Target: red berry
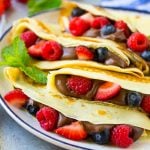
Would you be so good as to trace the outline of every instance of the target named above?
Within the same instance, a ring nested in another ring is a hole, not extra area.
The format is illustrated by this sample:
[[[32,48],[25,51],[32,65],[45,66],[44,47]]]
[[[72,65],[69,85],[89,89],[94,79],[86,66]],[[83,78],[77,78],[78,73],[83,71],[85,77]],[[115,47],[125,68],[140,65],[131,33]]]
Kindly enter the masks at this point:
[[[33,45],[33,43],[34,45],[38,37],[37,36],[34,32],[30,31],[26,31],[24,32],[20,35],[20,36],[23,41],[24,41],[27,48]]]
[[[113,97],[117,95],[120,91],[121,89],[120,85],[119,85],[115,83],[110,82],[106,82],[101,85],[100,86],[98,89],[98,91],[97,91],[95,99],[98,100],[103,101],[108,100]]]
[[[11,0],[3,0],[4,6],[5,6],[5,10],[9,9],[11,6]]]
[[[80,36],[86,32],[90,27],[90,23],[87,21],[83,19],[78,17],[73,17],[75,18],[71,19],[69,26],[69,29],[72,34],[76,36]]]
[[[147,113],[150,113],[150,96],[145,96],[142,101],[141,106],[143,110]]]
[[[61,127],[55,130],[56,133],[66,138],[73,140],[79,141],[85,139],[87,137],[87,133],[84,128],[82,124],[79,122],[73,122],[72,124]]]
[[[67,84],[66,82],[67,87],[75,93],[81,95],[86,94],[92,87],[92,81],[89,79],[84,77],[76,76],[72,76],[67,79]]]
[[[49,41],[45,42],[45,43],[42,48],[42,58],[50,61],[59,60],[61,57],[63,53],[63,51],[61,45],[54,41]]]
[[[22,91],[23,90],[17,89],[15,89],[7,93],[4,97],[4,99],[12,105],[20,108],[24,106],[27,102],[29,98],[29,97],[25,95]]]
[[[5,7],[3,3],[2,1],[1,3],[1,0],[0,1],[0,17],[5,11]]]
[[[28,48],[28,52],[31,57],[35,57],[38,58],[42,57],[42,47],[45,43],[47,41],[42,40],[36,43],[36,44],[31,46],[31,47]]]
[[[56,126],[58,121],[59,113],[57,111],[50,107],[45,107],[41,108],[36,114],[36,117],[40,124],[40,125],[44,130],[49,131],[50,131],[54,130]]]
[[[110,24],[109,20],[107,18],[103,17],[96,17],[91,24],[91,27],[97,29],[99,29],[106,25]]]
[[[133,140],[130,136],[132,132],[132,128],[130,126],[126,125],[119,125],[117,126],[112,129],[111,136],[111,140],[112,144],[116,145],[117,146],[122,148],[126,148],[130,146],[133,142]]]
[[[129,29],[127,25],[123,20],[120,20],[115,22],[115,27],[118,29],[123,31],[126,36],[127,37],[128,37],[130,33]]]
[[[76,50],[76,54],[78,58],[78,59],[85,60],[92,60],[94,57],[94,55],[92,51],[86,47],[84,46],[78,46],[77,48],[76,46],[75,52]]]
[[[29,1],[27,0],[17,0],[22,3],[27,3]]]
[[[128,47],[134,51],[141,52],[142,52],[148,48],[148,42],[149,44],[148,39],[144,34],[137,32],[136,32],[132,34],[128,39],[127,43]]]

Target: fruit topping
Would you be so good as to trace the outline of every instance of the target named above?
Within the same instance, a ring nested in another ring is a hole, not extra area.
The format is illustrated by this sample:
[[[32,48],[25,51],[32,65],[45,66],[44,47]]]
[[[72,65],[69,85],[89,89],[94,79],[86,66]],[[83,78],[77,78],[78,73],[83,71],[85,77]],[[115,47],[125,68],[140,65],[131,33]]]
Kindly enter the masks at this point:
[[[91,26],[92,28],[99,29],[106,25],[110,24],[109,20],[107,18],[103,17],[94,17],[96,18],[92,21]]]
[[[109,100],[111,98],[112,98],[118,94],[119,94],[119,93],[121,89],[120,85],[119,85],[115,83],[110,82],[106,82],[100,85],[96,94],[95,99],[98,100],[102,101]]]
[[[76,54],[78,58],[78,59],[85,60],[92,60],[94,57],[94,55],[92,51],[86,47],[84,46],[78,46],[77,48],[76,46],[75,52],[76,50]]]
[[[142,52],[148,48],[148,43],[149,43],[148,39],[144,34],[137,32],[134,33],[133,32],[129,38],[128,37],[127,43],[128,47],[132,50],[138,52]]]
[[[127,93],[126,97],[126,101],[129,106],[140,106],[140,105],[142,101],[142,95],[140,93],[132,91],[131,91]]]
[[[76,76],[72,76],[67,79],[67,83],[66,84],[68,89],[69,89],[76,94],[82,95],[87,93],[92,87],[92,80],[89,79],[84,77]]]
[[[45,107],[41,108],[36,114],[36,117],[39,122],[41,127],[45,130],[47,131],[51,131],[54,130],[57,125],[59,114],[57,111],[50,107]]]
[[[122,30],[126,36],[127,38],[129,36],[130,32],[130,31],[127,25],[123,20],[118,20],[120,21],[116,21],[115,24],[116,29]]]
[[[66,138],[73,140],[79,141],[85,139],[87,137],[87,133],[84,128],[82,124],[81,123],[77,121],[78,122],[74,122],[69,125],[64,126],[59,128],[55,130],[56,133]]]
[[[102,27],[100,31],[101,36],[106,36],[116,32],[116,28],[112,25],[106,25]]]
[[[69,29],[72,34],[76,36],[80,36],[86,32],[90,27],[90,23],[89,22],[84,20],[84,19],[77,17],[73,17],[75,18],[71,19],[69,26]]]
[[[3,0],[5,10],[9,9],[11,6],[11,0]]]
[[[95,60],[99,62],[104,63],[104,62],[107,58],[108,54],[108,49],[105,47],[101,47],[95,50],[95,52],[94,57],[95,55]]]
[[[83,15],[85,12],[86,14],[86,11],[78,7],[75,7],[72,11],[71,16],[73,17],[77,17]]]
[[[149,61],[150,61],[150,50],[145,50],[145,51],[141,53],[141,56],[144,60]]]
[[[38,38],[36,34],[34,32],[30,31],[27,31],[23,32],[20,36],[20,38],[24,41],[27,48],[33,45],[34,43],[35,45],[35,43]]]
[[[36,115],[36,114],[39,110],[40,109],[38,105],[32,104],[34,105],[29,104],[31,105],[27,105],[26,108],[28,112],[32,115]]]
[[[106,144],[108,144],[110,139],[110,130],[108,129],[104,129],[104,130],[97,132],[91,134],[91,139],[96,143],[101,145]]]
[[[142,101],[141,106],[143,110],[147,113],[150,113],[150,96],[145,96]]]
[[[52,61],[59,60],[61,57],[63,53],[63,49],[62,49],[61,45],[54,41],[46,41],[42,47],[42,58],[46,60]]]
[[[112,130],[111,135],[111,140],[112,144],[116,145],[117,146],[122,148],[126,148],[130,146],[133,142],[133,139],[130,137],[132,133],[132,128],[130,126],[126,125],[119,125],[115,126]]]
[[[7,93],[4,97],[4,99],[12,105],[17,107],[20,108],[24,106],[25,106],[25,105],[28,101],[29,97],[25,95],[22,91],[23,90],[17,89],[15,89]]]
[[[28,52],[31,57],[40,58],[42,57],[42,46],[44,45],[46,41],[42,40],[36,43],[36,44],[31,46],[28,48]]]

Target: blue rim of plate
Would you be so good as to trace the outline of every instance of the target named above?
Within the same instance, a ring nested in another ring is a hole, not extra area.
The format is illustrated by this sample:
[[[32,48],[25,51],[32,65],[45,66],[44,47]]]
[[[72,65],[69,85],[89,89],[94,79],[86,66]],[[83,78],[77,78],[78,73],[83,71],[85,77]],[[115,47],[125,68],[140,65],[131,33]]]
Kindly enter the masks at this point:
[[[3,103],[9,111],[10,112],[11,112],[16,119],[20,121],[26,126],[32,130],[39,133],[44,136],[56,141],[60,143],[61,144],[68,145],[72,147],[79,148],[77,149],[89,150],[93,150],[95,149],[91,149],[75,145],[71,144],[70,144],[67,142],[65,142],[61,140],[59,140],[51,136],[47,135],[31,126],[15,114],[10,108],[5,101],[1,95],[0,96],[0,103]],[[141,10],[140,12],[140,10],[130,9],[125,8],[111,7],[106,7],[104,6],[104,8],[112,9],[117,10],[129,11],[134,12],[141,13],[150,14],[150,12]],[[41,14],[44,13],[52,11],[55,11],[59,9],[60,8],[56,8],[51,10],[45,11],[43,11],[34,15],[33,15],[29,17],[33,17]],[[3,34],[0,39],[0,41],[2,40],[12,27],[11,25]],[[23,125],[19,124],[20,125],[24,128]],[[5,111],[7,110],[4,107]],[[103,7],[103,6],[99,6],[102,7]],[[30,132],[29,129],[28,131]],[[34,135],[36,136],[35,133]]]

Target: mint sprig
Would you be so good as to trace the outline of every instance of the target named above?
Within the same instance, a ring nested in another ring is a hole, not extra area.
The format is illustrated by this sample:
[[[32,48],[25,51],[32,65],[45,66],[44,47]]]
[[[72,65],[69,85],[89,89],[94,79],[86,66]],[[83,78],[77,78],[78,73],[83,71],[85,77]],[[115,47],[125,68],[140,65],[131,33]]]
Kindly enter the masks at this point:
[[[62,1],[60,0],[35,0],[37,1],[33,0],[29,0],[28,3],[28,12],[29,16],[31,16],[40,12],[49,10],[53,8],[57,8],[60,7]]]
[[[17,37],[13,40],[12,44],[2,49],[2,51],[1,55],[3,60],[0,62],[0,66],[5,66],[5,65],[14,67],[18,67],[21,70],[29,77],[33,80],[38,83],[45,84],[47,83],[47,74],[41,70],[37,68],[32,65],[32,59],[27,52],[27,49],[23,41],[18,37]]]

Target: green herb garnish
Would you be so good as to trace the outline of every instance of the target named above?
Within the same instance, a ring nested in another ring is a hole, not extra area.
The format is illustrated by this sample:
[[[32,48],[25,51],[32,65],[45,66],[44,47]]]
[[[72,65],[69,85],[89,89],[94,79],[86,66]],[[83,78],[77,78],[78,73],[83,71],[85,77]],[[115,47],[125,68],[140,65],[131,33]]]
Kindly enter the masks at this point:
[[[37,68],[32,65],[32,59],[27,52],[27,48],[25,46],[24,42],[18,37],[17,37],[12,41],[14,42],[10,45],[2,49],[2,51],[1,55],[3,60],[0,62],[0,66],[4,66],[6,65],[14,67],[17,67],[25,73],[25,74],[36,82],[38,83],[45,84],[47,83],[47,74],[41,70]]]
[[[37,1],[33,0],[29,0],[28,3],[28,12],[29,16],[31,16],[40,12],[49,10],[53,8],[57,8],[60,7],[61,3],[61,0],[35,0]]]

